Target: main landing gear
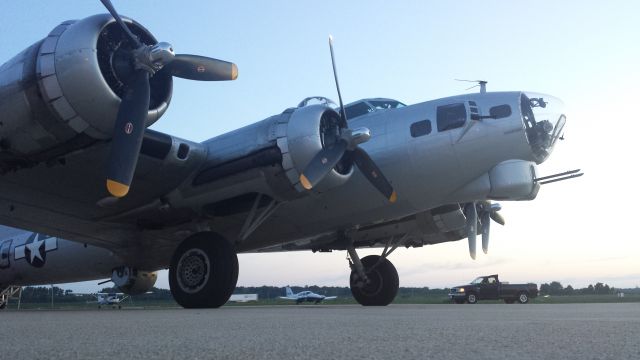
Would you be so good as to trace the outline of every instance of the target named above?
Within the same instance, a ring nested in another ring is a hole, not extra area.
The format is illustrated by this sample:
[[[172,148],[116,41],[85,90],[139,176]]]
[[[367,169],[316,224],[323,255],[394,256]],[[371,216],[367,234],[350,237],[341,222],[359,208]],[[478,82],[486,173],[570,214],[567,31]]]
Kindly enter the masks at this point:
[[[236,253],[232,245],[223,238],[214,233],[207,232],[197,234],[183,241],[176,250],[171,260],[169,271],[169,280],[171,292],[176,302],[186,308],[218,308],[227,302],[235,288],[238,275],[238,262]]]
[[[385,306],[391,303],[397,294],[399,286],[399,279],[397,271],[394,266],[386,257],[397,248],[397,245],[390,249],[388,244],[381,255],[370,255],[360,259],[352,243],[347,248],[349,256],[349,264],[352,270],[350,277],[350,286],[352,294],[358,303],[364,306]]]

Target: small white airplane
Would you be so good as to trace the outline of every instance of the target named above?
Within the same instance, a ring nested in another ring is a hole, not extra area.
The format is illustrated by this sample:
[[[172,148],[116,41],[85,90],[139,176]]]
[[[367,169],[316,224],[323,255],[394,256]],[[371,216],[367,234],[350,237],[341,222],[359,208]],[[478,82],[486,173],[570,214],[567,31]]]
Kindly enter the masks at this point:
[[[312,291],[304,291],[294,294],[290,287],[286,287],[286,296],[282,296],[278,298],[289,300],[295,300],[297,305],[303,302],[314,302],[316,305],[324,300],[332,300],[337,298],[337,296],[329,296],[329,297],[311,292]]]
[[[96,297],[98,306],[99,309],[103,306],[113,306],[115,309],[116,305],[118,309],[122,309],[122,304],[125,300],[129,298],[130,296],[123,293],[97,293],[92,295]]]

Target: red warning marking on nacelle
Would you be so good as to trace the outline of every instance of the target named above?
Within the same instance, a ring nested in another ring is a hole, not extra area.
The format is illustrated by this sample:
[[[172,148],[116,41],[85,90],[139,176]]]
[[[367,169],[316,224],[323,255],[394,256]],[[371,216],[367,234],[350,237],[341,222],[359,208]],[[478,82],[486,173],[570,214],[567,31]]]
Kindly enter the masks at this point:
[[[124,129],[125,133],[129,135],[130,134],[133,132],[133,124],[131,122],[127,122],[125,125]]]

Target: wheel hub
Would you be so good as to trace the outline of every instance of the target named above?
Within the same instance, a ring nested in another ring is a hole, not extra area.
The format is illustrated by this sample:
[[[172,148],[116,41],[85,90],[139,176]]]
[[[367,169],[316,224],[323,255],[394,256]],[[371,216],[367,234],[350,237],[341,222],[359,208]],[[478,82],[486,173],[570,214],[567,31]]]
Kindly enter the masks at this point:
[[[360,288],[362,292],[368,296],[372,296],[378,294],[382,288],[383,282],[381,274],[377,271],[373,270],[374,271],[367,272],[367,281],[362,281]]]
[[[177,272],[177,278],[178,284],[182,290],[188,293],[195,293],[201,290],[207,283],[210,276],[211,268],[209,258],[205,252],[199,249],[192,249],[192,250],[184,253],[178,261]]]

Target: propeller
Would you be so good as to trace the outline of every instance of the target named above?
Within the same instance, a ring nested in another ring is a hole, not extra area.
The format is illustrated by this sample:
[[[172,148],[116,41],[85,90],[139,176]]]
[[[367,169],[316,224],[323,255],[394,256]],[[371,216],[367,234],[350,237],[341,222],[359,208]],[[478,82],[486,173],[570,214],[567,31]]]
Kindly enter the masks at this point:
[[[328,36],[333,70],[340,106],[340,118],[337,139],[331,144],[327,144],[313,157],[300,176],[300,181],[304,188],[309,190],[316,186],[342,159],[348,165],[355,164],[373,186],[392,203],[397,200],[397,193],[378,167],[367,153],[358,145],[369,140],[371,136],[370,130],[365,127],[354,129],[348,127],[346,114],[341,95],[335,61],[332,36]]]
[[[117,198],[124,197],[129,191],[136,166],[143,138],[150,99],[150,88],[149,79],[159,71],[168,71],[173,76],[191,80],[206,81],[215,81],[236,80],[238,73],[237,66],[232,63],[212,58],[202,56],[185,54],[175,54],[171,44],[164,42],[160,42],[154,45],[143,44],[137,36],[133,34],[129,28],[116,11],[110,0],[100,0],[125,33],[132,49],[128,50],[130,59],[125,70],[132,73],[126,79],[124,93],[115,121],[112,142],[107,166],[106,187],[110,194]]]
[[[505,225],[505,219],[497,212],[501,210],[501,206],[497,203],[492,203],[489,201],[481,201],[467,204],[464,209],[464,212],[467,219],[466,228],[469,245],[469,250],[471,258],[475,260],[476,256],[476,243],[478,219],[480,219],[482,242],[482,250],[486,255],[488,252],[491,219],[501,225]]]
[[[469,253],[472,259],[476,260],[476,241],[477,229],[478,217],[476,205],[475,203],[468,203],[465,207],[465,215],[467,219],[466,227],[469,249]]]

